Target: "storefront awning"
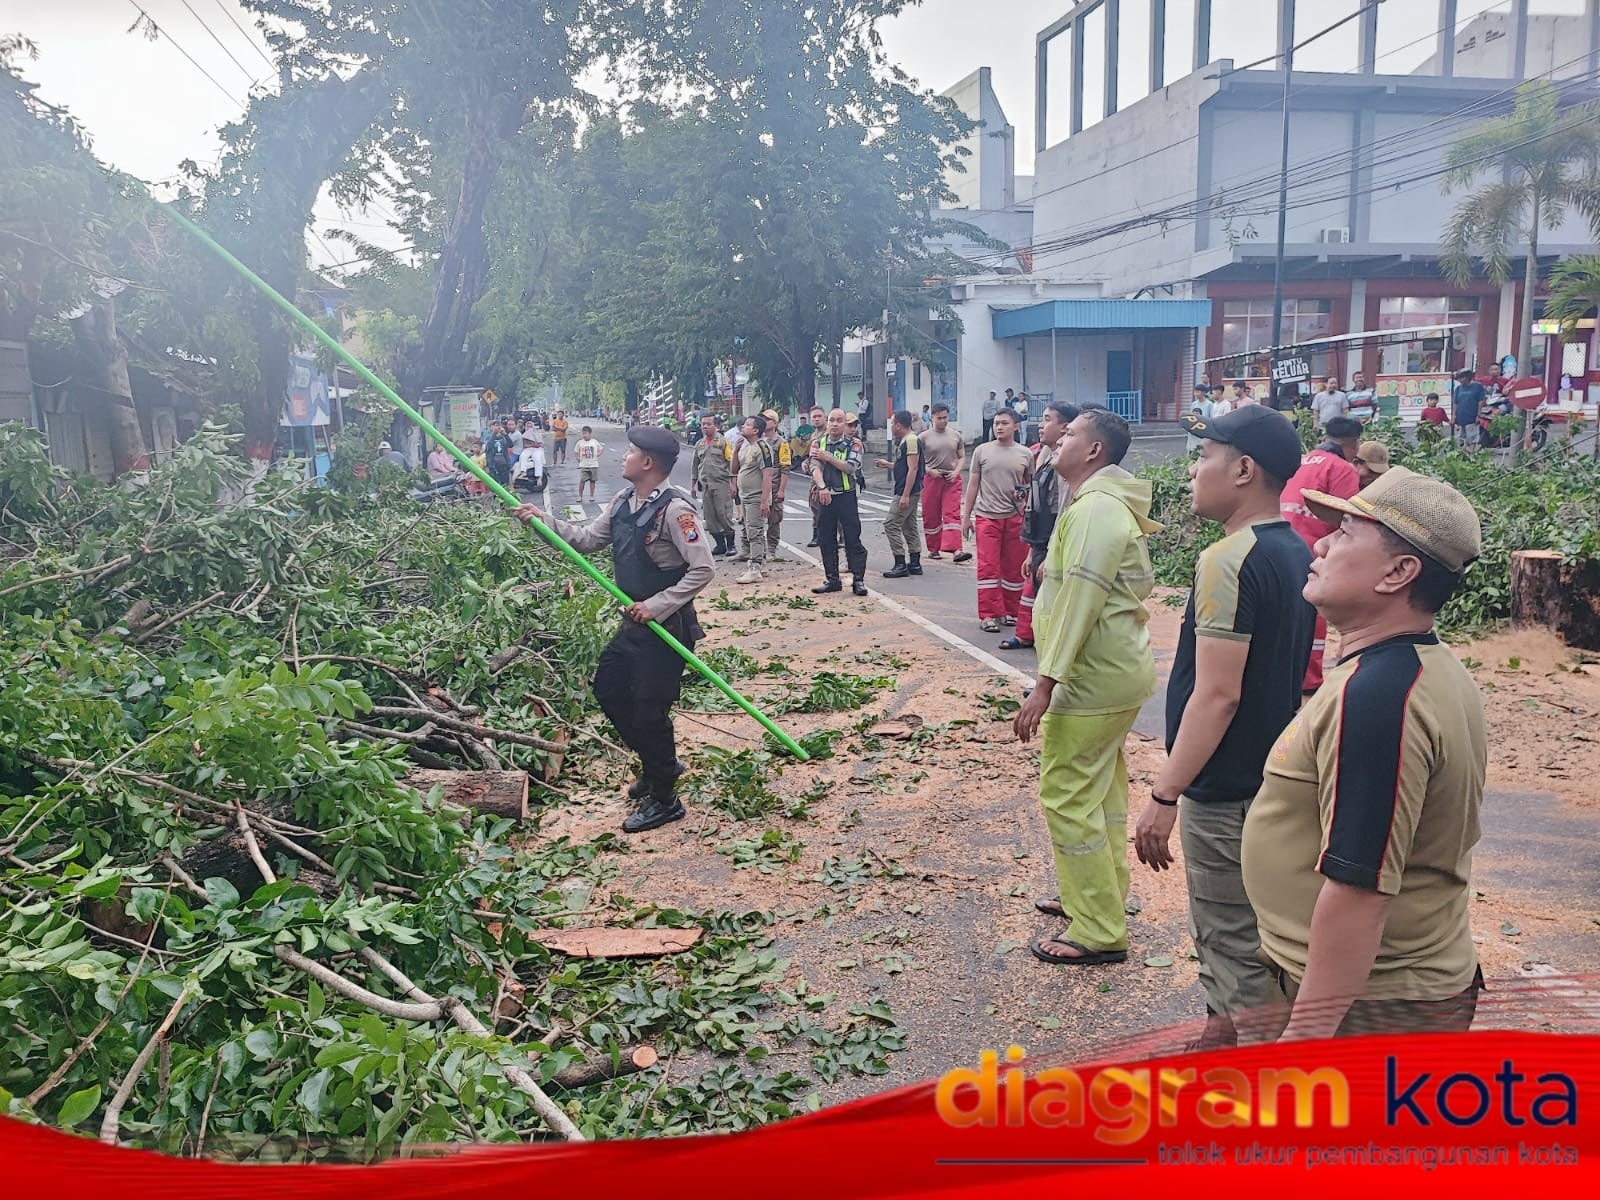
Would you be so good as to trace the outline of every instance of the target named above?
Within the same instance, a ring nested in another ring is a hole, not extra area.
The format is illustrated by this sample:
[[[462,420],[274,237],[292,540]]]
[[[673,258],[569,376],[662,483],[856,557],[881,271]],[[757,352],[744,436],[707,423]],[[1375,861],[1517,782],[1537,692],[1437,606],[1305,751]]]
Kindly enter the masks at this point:
[[[1013,309],[992,308],[993,337],[998,340],[1058,332],[1075,333],[1161,329],[1193,329],[1211,324],[1212,305],[1210,300],[1121,299],[1117,300],[1052,300]]]

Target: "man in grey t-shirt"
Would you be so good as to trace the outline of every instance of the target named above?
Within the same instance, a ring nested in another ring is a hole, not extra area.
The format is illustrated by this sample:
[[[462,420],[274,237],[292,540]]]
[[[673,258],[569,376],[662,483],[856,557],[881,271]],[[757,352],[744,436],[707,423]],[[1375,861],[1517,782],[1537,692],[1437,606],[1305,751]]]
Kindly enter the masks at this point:
[[[1315,413],[1318,429],[1325,429],[1329,420],[1347,416],[1350,410],[1347,394],[1340,389],[1338,378],[1330,376],[1325,380],[1323,390],[1312,397],[1311,405]]]

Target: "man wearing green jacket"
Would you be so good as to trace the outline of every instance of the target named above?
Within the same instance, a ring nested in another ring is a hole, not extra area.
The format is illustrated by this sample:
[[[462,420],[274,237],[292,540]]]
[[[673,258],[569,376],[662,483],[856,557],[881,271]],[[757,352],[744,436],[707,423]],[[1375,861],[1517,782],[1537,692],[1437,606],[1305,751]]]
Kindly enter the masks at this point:
[[[1041,798],[1054,852],[1060,901],[1038,901],[1040,911],[1070,919],[1070,929],[1034,941],[1031,951],[1045,962],[1075,965],[1122,962],[1127,958],[1126,898],[1130,879],[1125,849],[1129,782],[1123,744],[1143,703],[1156,692],[1156,672],[1147,629],[1153,574],[1146,538],[1162,527],[1149,519],[1153,488],[1120,467],[1132,439],[1126,421],[1103,407],[1089,406],[1068,426],[1058,445],[1055,469],[1072,498],[1051,536],[1034,611],[1039,679],[1014,720],[1014,732],[1025,743],[1038,731],[1041,738]]]

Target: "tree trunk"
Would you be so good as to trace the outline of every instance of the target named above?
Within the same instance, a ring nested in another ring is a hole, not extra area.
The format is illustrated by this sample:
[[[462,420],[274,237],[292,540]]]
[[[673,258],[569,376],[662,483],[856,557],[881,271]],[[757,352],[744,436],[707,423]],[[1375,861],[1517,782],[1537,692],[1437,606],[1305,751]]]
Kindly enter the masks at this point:
[[[89,360],[93,374],[91,384],[107,413],[112,452],[114,477],[149,470],[150,459],[138,413],[132,397],[127,348],[116,332],[115,300],[97,298],[86,313],[71,322],[77,347]]]
[[[1600,650],[1600,562],[1583,559],[1566,560],[1559,552],[1547,550],[1514,551],[1511,560],[1512,615],[1514,626],[1553,629],[1569,646],[1589,650]]]
[[[425,387],[451,382],[449,376],[460,363],[462,347],[471,312],[486,286],[488,274],[483,245],[483,219],[507,142],[521,125],[527,107],[518,91],[496,94],[491,80],[474,79],[463,96],[465,150],[461,177],[439,259],[431,303],[420,334],[420,347],[407,366],[402,382],[404,390],[417,397]]]
[[[403,779],[407,785],[424,795],[437,785],[445,802],[468,810],[473,813],[506,817],[519,821],[527,821],[529,778],[524,771],[465,771],[413,769]]]
[[[345,80],[334,73],[312,86],[257,98],[247,115],[256,130],[238,157],[229,159],[214,186],[217,219],[209,222],[219,237],[280,294],[293,301],[307,263],[305,234],[320,187],[340,168],[355,141],[377,118],[388,96],[370,70],[364,69]],[[244,398],[245,457],[265,464],[272,459],[288,389],[291,356],[302,337],[266,298],[252,295],[251,320],[258,348],[256,384]],[[228,227],[241,232],[231,239]]]

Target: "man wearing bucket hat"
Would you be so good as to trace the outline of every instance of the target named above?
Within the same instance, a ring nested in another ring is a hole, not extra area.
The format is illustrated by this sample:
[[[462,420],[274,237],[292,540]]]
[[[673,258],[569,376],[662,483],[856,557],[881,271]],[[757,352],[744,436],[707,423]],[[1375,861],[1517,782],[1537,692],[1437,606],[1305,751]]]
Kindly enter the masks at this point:
[[[1391,463],[1388,447],[1383,443],[1375,441],[1361,442],[1354,463],[1361,489],[1365,489],[1390,469]]]
[[[1481,526],[1471,503],[1448,484],[1395,466],[1349,500],[1310,490],[1303,498],[1316,515],[1337,527],[1318,542],[1304,595],[1340,633],[1340,660],[1273,746],[1243,830],[1242,863],[1247,895],[1257,915],[1261,944],[1291,1007],[1284,1037],[1297,1039],[1361,1033],[1464,1030],[1470,1025],[1482,983],[1469,921],[1471,857],[1478,839],[1487,755],[1482,699],[1471,676],[1434,632],[1434,619],[1481,551]]]

